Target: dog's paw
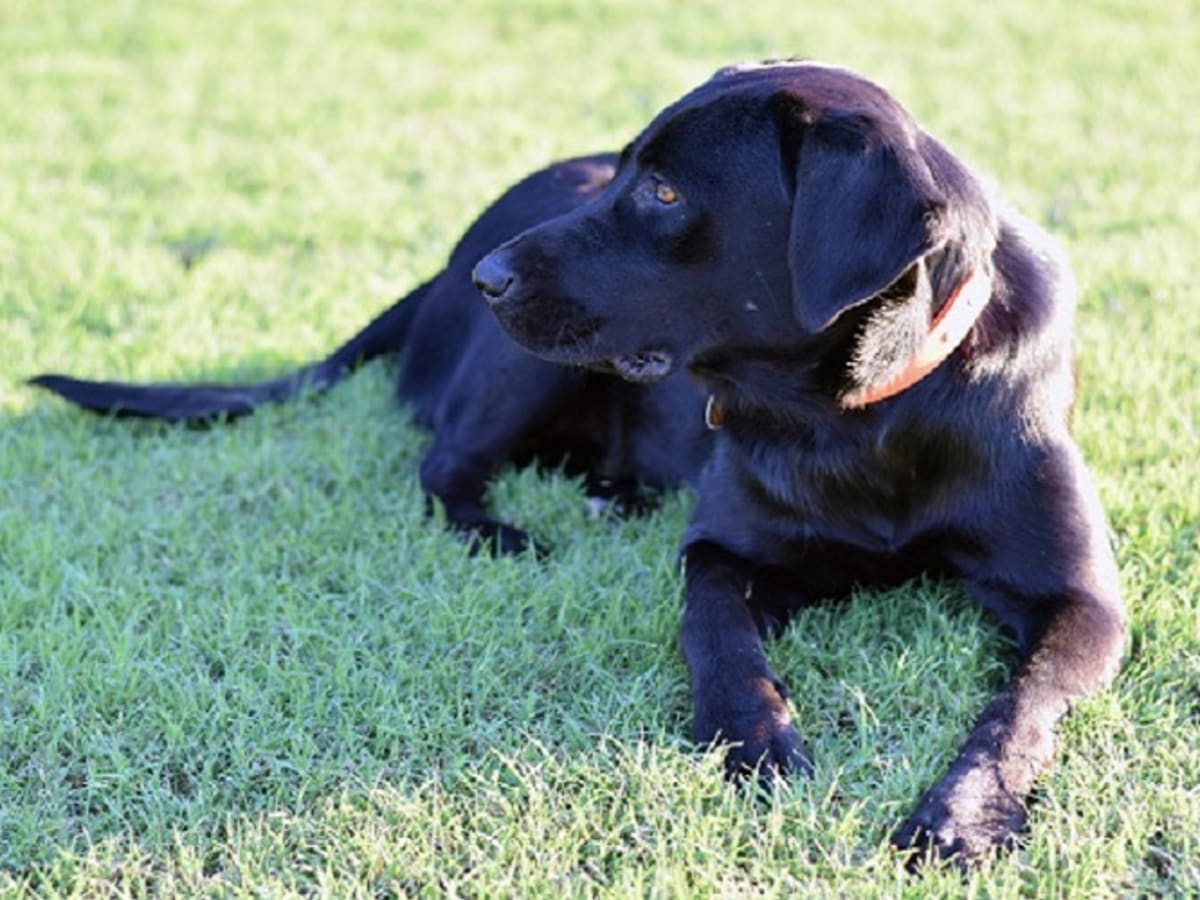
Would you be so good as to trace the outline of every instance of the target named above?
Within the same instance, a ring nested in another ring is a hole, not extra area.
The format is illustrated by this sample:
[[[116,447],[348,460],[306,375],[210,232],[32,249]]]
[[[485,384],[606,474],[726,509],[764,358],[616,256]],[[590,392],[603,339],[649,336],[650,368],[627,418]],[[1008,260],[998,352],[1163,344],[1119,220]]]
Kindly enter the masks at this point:
[[[636,482],[626,479],[614,480],[589,474],[586,485],[588,514],[592,518],[612,517],[622,519],[644,516],[656,511],[661,505],[661,497],[657,494],[648,492]]]
[[[761,786],[769,788],[792,775],[811,776],[813,767],[804,743],[794,726],[782,685],[776,680],[765,677],[755,677],[744,690],[717,698],[698,698],[694,730],[697,742],[705,746],[726,746],[725,772],[730,781],[741,782],[756,779]]]
[[[726,751],[725,766],[726,777],[737,784],[755,780],[762,788],[771,789],[794,775],[807,777],[813,774],[813,766],[803,740],[792,723],[759,723],[750,729],[750,735],[730,745]]]
[[[588,496],[586,500],[587,510],[589,518],[596,519],[606,518],[627,519],[648,516],[662,506],[659,497],[635,492],[613,497]]]
[[[1026,821],[1026,809],[1023,801],[1006,790],[993,766],[977,766],[958,772],[952,771],[922,797],[915,811],[893,836],[892,843],[897,849],[909,851],[908,869],[915,872],[925,863],[948,860],[965,870],[995,851],[1012,849]]]

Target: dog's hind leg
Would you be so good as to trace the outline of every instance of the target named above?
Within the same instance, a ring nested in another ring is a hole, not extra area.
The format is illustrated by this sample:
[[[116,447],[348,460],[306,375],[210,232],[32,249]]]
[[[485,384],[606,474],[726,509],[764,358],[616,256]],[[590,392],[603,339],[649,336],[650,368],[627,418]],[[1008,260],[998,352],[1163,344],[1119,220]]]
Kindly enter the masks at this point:
[[[521,552],[531,545],[531,539],[524,530],[494,519],[486,508],[485,499],[489,479],[504,455],[486,444],[467,448],[440,434],[420,464],[421,485],[426,496],[427,512],[432,513],[434,500],[442,505],[447,525],[467,539],[473,548],[508,554]]]
[[[584,373],[542,361],[514,348],[498,361],[494,345],[484,354],[467,353],[441,400],[434,418],[434,441],[419,467],[422,487],[428,499],[442,505],[447,525],[477,548],[505,554],[521,552],[532,544],[527,532],[497,520],[488,512],[485,501],[489,480],[500,465],[511,460],[515,450],[536,443],[537,434],[558,414],[566,414],[584,379]],[[508,342],[507,338],[493,336],[492,340]]]

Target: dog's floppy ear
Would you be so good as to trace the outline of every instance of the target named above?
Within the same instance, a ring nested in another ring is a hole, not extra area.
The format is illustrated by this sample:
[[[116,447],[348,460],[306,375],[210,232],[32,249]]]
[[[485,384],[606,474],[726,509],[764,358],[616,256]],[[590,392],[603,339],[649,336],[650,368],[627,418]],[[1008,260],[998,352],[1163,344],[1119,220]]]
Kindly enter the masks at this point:
[[[793,121],[790,141],[786,130],[783,165],[791,170],[784,175],[793,195],[788,256],[792,277],[794,312],[799,323],[811,333],[821,331],[846,310],[883,291],[937,243],[943,199],[926,166],[915,149],[888,138],[868,119],[855,115],[826,112],[805,123]]]

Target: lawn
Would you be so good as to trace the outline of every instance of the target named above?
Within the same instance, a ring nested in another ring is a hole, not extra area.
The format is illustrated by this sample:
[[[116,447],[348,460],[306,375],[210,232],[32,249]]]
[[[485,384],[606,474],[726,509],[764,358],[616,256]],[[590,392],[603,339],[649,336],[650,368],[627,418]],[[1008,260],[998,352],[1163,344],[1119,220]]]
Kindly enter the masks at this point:
[[[0,18],[0,895],[427,896],[1196,896],[1200,890],[1200,307],[1194,271],[1200,239],[1200,12],[1193,1],[1071,3],[882,0],[855,5],[594,0],[587,2],[179,0],[5,0]],[[1127,663],[1114,690],[1080,705],[1061,732],[1059,764],[1043,778],[1026,843],[963,880],[949,870],[907,879],[886,838],[940,771],[1013,658],[1007,637],[952,584],[927,581],[806,614],[769,649],[817,762],[816,776],[761,802],[722,785],[718,761],[689,747],[686,676],[674,642],[680,606],[674,547],[692,501],[681,491],[648,519],[617,523],[587,518],[580,484],[560,472],[509,471],[494,486],[494,506],[554,549],[545,560],[477,558],[423,517],[415,466],[428,439],[393,402],[388,364],[372,364],[327,395],[272,409],[225,429],[191,430],[92,418],[25,387],[22,379],[45,369],[126,379],[265,376],[318,355],[437,269],[471,218],[510,182],[556,157],[622,146],[659,108],[729,61],[789,54],[835,61],[873,76],[1067,246],[1079,279],[1080,396],[1074,426],[1108,510],[1132,622]]]

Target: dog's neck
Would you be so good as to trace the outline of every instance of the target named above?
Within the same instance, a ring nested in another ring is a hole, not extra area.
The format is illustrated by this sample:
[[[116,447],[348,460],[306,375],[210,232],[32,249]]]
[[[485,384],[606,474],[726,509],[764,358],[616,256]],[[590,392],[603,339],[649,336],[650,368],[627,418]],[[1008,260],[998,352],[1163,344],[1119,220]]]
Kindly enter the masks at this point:
[[[987,304],[992,292],[992,280],[985,267],[978,267],[954,289],[932,320],[924,337],[903,368],[884,381],[850,391],[838,399],[839,406],[847,410],[859,410],[896,396],[922,380],[955,351],[969,333]],[[718,430],[725,425],[726,410],[717,393],[709,394],[705,410],[705,422],[709,429]]]
[[[962,342],[978,319],[992,293],[992,280],[983,268],[977,268],[952,292],[932,321],[924,338],[903,369],[885,382],[854,390],[842,396],[838,402],[845,409],[859,409],[895,396],[917,383],[944,361]]]

